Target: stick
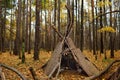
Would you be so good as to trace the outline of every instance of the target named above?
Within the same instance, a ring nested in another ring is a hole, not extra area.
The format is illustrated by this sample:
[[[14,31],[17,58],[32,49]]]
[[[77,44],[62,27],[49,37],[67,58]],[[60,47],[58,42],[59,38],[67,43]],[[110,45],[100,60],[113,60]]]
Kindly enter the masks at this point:
[[[31,73],[34,80],[38,80],[38,79],[34,70],[31,66],[29,69]]]
[[[19,76],[21,76],[19,77],[23,80],[27,80],[26,79],[19,71],[12,67],[8,66],[4,64],[0,64],[1,66],[10,70],[14,72]]]
[[[59,65],[59,63],[57,63],[52,71],[48,76],[50,78],[58,67]]]
[[[60,72],[61,60],[62,54],[60,57],[60,61],[58,66],[58,70],[56,76],[57,77],[58,76]]]
[[[2,71],[1,64],[0,67],[0,79],[2,80],[6,80],[4,73]]]

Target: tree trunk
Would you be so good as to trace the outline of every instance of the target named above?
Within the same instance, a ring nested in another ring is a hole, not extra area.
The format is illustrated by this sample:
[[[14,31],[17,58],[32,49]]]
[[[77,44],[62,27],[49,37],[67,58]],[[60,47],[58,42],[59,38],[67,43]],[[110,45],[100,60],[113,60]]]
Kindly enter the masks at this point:
[[[75,35],[75,43],[78,48],[79,46],[79,41],[80,43],[79,38],[79,25],[78,27],[79,21],[79,17],[78,19],[79,15],[78,12],[79,14],[79,6],[78,8],[79,4],[79,0],[77,0],[75,1],[76,9],[76,25],[75,30],[76,28]]]
[[[26,33],[25,38],[26,36],[25,43],[25,52],[29,51],[28,50],[28,40],[29,42],[28,37],[28,25],[29,27],[28,20],[28,15],[29,17],[28,12],[28,4],[29,0],[27,0],[26,11],[26,29],[25,33],[26,31],[25,35]]]
[[[1,0],[0,1],[0,54],[2,51],[2,8],[1,3],[2,5]]]
[[[120,50],[120,28],[119,26],[119,48]],[[118,21],[120,21],[120,12],[119,13]],[[119,23],[118,27],[119,25],[120,26],[120,22]],[[120,6],[119,9],[120,10]]]
[[[95,32],[96,36],[96,47],[97,53],[95,54],[97,54],[99,49],[98,48],[98,32],[97,34],[98,26],[98,19],[96,17],[96,34]],[[98,8],[95,8],[96,16],[98,15],[97,12],[98,12],[97,9]],[[96,1],[96,3],[97,3],[97,2]]]
[[[5,44],[6,40],[5,35],[6,37],[5,33],[6,35],[6,29],[5,31],[6,27],[6,11],[7,5],[7,1],[5,0],[4,5],[4,13],[2,26],[2,52],[5,52]]]
[[[104,49],[103,42],[103,33],[100,33],[100,53],[101,53],[105,52],[102,50]],[[100,17],[100,27],[103,28],[102,17],[102,15]],[[100,14],[102,14],[102,8],[101,6],[100,9]],[[103,0],[99,0],[101,1]]]
[[[44,0],[44,6],[45,18],[45,49],[48,50],[48,35],[47,28],[48,30],[47,26],[48,28],[47,23],[47,13],[46,8],[47,10],[46,5],[46,0]]]
[[[10,49],[10,54],[12,54],[13,46],[12,42],[13,42],[12,36],[13,37],[12,31],[13,27],[12,29],[13,21],[13,13],[12,15],[13,9],[11,9],[11,14],[10,27],[10,46],[9,51]],[[11,3],[12,5],[12,0]]]
[[[31,52],[31,4],[32,6],[31,0],[30,0],[30,4],[29,9],[30,10],[29,13],[29,42],[28,40],[29,44],[28,49],[28,54],[32,53]]]
[[[56,28],[56,16],[57,4],[57,0],[54,0],[54,24]],[[53,45],[52,43],[53,47],[53,51],[56,45],[56,36],[57,38],[55,31],[53,33]]]
[[[105,41],[104,46],[104,50],[105,48],[104,54],[104,58],[107,59],[106,51],[107,49],[107,33],[105,31],[104,36],[104,43]],[[108,25],[107,24],[107,19],[106,14],[104,17],[104,26]],[[104,4],[104,12],[105,13],[106,11],[105,5]],[[105,3],[106,0],[104,0],[104,3]]]
[[[39,38],[40,34],[40,15],[39,14],[40,8],[39,3],[40,5],[40,0],[36,0],[36,19],[35,32],[35,37],[34,50],[34,60],[39,60],[39,49],[40,37]]]
[[[16,20],[17,20],[16,23],[16,34],[15,43],[14,50],[13,54],[18,55],[19,55],[20,58],[20,43],[21,45],[20,36],[21,36],[20,33],[21,27],[20,29],[21,25],[21,0],[18,0],[18,11],[16,15],[17,15]]]
[[[57,14],[58,22],[58,31],[60,32],[61,31],[60,26],[60,8],[61,0],[58,0],[58,16]]]
[[[82,0],[81,5],[81,22],[80,35],[80,48],[83,53],[83,51],[84,39],[84,29],[83,25],[84,15],[84,0]]]
[[[114,58],[114,42],[112,41],[114,41],[113,37],[113,33],[110,33],[110,49],[111,49],[110,53],[110,57],[113,58]],[[112,26],[112,13],[110,13],[110,23],[111,28]],[[110,9],[110,12],[112,11],[112,7],[113,6],[109,5]],[[110,0],[109,0],[110,2],[112,1]]]
[[[93,29],[93,53],[96,57],[96,34],[95,36],[96,31],[94,30],[96,30],[94,24],[94,2],[95,1],[91,0],[92,13],[92,17],[93,21],[92,25]]]
[[[24,0],[22,4],[23,4],[22,13],[23,11],[22,15],[23,13],[22,20],[23,18],[22,25],[22,63],[26,62],[25,61],[25,0]]]

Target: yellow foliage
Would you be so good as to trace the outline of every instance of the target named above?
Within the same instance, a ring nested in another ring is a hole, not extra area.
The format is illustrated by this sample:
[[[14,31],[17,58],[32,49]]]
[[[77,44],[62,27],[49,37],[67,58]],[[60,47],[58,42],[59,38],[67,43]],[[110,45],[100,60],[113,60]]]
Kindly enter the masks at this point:
[[[117,31],[113,28],[109,26],[105,26],[107,27],[104,27],[98,30],[98,32],[112,32],[113,33]]]
[[[106,4],[102,1],[101,1],[100,2],[99,1],[97,5],[98,7],[102,7]]]
[[[107,0],[106,2],[105,0],[105,5],[109,5],[108,6],[113,4],[111,2]]]
[[[107,0],[105,2],[103,1],[98,2],[97,5],[99,7],[108,6],[113,4],[109,1]]]

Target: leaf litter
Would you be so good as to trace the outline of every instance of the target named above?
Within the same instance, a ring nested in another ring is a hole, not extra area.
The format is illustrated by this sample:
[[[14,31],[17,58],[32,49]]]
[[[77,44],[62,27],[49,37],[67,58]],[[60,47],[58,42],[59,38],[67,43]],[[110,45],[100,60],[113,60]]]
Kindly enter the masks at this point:
[[[39,80],[48,80],[46,75],[44,73],[42,69],[41,68],[49,59],[51,55],[52,52],[42,51],[40,51],[40,56],[39,54],[40,60],[36,61],[33,60],[33,52],[30,54],[25,53],[26,58],[26,62],[25,63],[21,63],[21,61],[18,56],[8,54],[10,53],[8,52],[0,54],[0,63],[2,63],[15,68],[23,74],[27,79],[28,80],[33,80],[32,76],[29,70],[30,67],[33,67],[34,71],[35,71],[37,76]],[[101,71],[105,68],[106,68],[109,63],[116,59],[119,59],[120,57],[120,51],[116,51],[115,54],[115,58],[113,59],[109,58],[110,56],[110,51],[107,51],[107,57],[108,57],[105,61],[104,56],[104,54],[100,54],[99,51],[97,57],[98,57],[96,61],[95,58],[93,54],[91,54],[93,53],[87,50],[83,50],[85,51],[83,52],[88,58],[88,60],[89,58],[91,62],[95,64],[100,71]],[[57,79],[55,78],[50,79],[52,80],[82,80],[86,77],[84,76],[79,73],[75,71],[66,70],[60,74],[57,78]],[[13,72],[4,68],[3,67],[3,71],[5,75],[6,79],[7,80],[20,80],[19,76],[18,76]],[[120,63],[118,64],[113,65],[109,71],[108,72],[108,73],[102,76],[101,79],[106,80],[110,75],[113,72],[117,69],[118,65],[120,65]]]

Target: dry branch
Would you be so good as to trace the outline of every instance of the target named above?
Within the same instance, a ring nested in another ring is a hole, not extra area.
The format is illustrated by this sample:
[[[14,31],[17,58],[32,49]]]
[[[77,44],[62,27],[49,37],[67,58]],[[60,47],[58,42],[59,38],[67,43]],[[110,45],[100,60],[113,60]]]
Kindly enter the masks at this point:
[[[3,74],[2,69],[0,65],[0,80],[6,80],[4,73]]]
[[[38,80],[38,79],[34,70],[31,66],[29,69],[31,73],[34,80]]]
[[[8,66],[4,64],[1,64],[0,62],[1,67],[3,67],[16,73],[22,80],[26,80],[26,79],[19,71],[12,67]]]
[[[104,70],[97,74],[87,78],[84,80],[93,80],[105,74],[110,68],[114,63],[119,62],[120,62],[120,60],[116,60],[112,62],[104,69]]]
[[[109,80],[120,80],[120,65],[117,70],[107,79]]]
[[[120,10],[114,10],[116,11],[112,11],[104,13],[99,15],[90,22],[90,24],[94,22],[93,21],[97,19],[102,16],[112,13],[120,12]]]

